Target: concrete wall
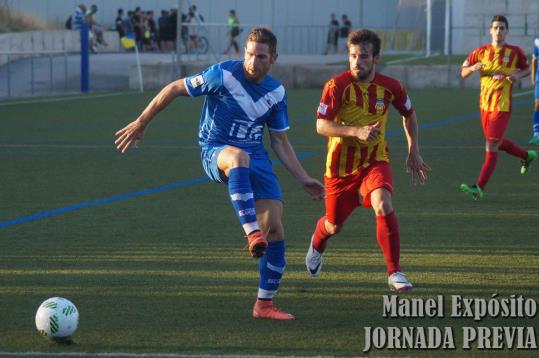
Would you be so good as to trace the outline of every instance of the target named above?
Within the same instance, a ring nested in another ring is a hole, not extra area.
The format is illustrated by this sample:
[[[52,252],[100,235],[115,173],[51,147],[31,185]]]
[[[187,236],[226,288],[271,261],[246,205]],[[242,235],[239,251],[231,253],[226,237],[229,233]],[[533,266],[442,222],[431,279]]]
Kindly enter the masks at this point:
[[[467,54],[477,47],[491,42],[491,37],[489,31],[491,18],[495,15],[503,15],[507,17],[509,22],[509,34],[507,40],[509,43],[522,47],[526,53],[530,53],[535,38],[539,36],[539,1],[534,0],[452,0],[452,53],[457,54]]]
[[[412,7],[417,3],[425,0],[415,1],[407,0],[402,8],[398,9],[399,0],[273,0],[182,0],[184,13],[190,5],[196,5],[200,13],[204,15],[206,23],[226,23],[229,9],[236,9],[240,22],[246,24],[265,24],[271,26],[326,26],[329,22],[329,14],[333,12],[339,16],[347,13],[354,26],[361,26],[381,28],[393,28],[398,12],[399,24],[412,27],[416,20],[416,10]],[[158,15],[161,10],[174,8],[178,7],[179,0],[94,0],[90,1],[70,0],[5,0],[11,9],[24,11],[51,21],[56,21],[63,24],[69,15],[73,13],[78,3],[95,4],[99,7],[95,18],[106,27],[113,27],[117,8],[123,8],[126,12],[139,6],[144,10],[153,10]]]
[[[390,65],[379,68],[380,72],[400,80],[407,88],[414,89],[445,88],[479,88],[479,76],[475,74],[465,80],[460,77],[460,65],[454,65],[450,67],[443,65]],[[277,65],[272,66],[271,75],[277,79],[287,88],[315,88],[320,89],[328,79],[346,70],[348,66],[342,65]],[[177,78],[170,64],[160,63],[143,65],[142,70],[145,89],[158,89]],[[181,66],[181,77],[194,74],[203,70],[209,64],[192,64]],[[138,74],[136,66],[132,66],[130,72],[129,85],[131,90],[139,90]],[[529,77],[518,83],[517,88],[530,88],[530,81]]]
[[[200,14],[204,16],[205,26],[196,30],[198,34],[202,34],[208,38],[212,51],[219,53],[223,52],[228,43],[226,22],[229,10],[234,8],[244,29],[239,39],[241,44],[244,40],[249,28],[262,25],[271,27],[278,37],[281,54],[320,54],[325,50],[330,13],[335,13],[340,23],[342,14],[347,14],[354,27],[366,27],[390,32],[403,29],[410,31],[416,30],[416,37],[424,38],[425,21],[424,0],[292,0],[182,0],[182,9],[185,13],[190,5],[196,5]],[[63,24],[69,15],[73,13],[78,3],[97,4],[96,20],[108,29],[113,27],[118,8],[123,8],[125,13],[139,6],[144,10],[154,10],[156,19],[160,18],[160,11],[178,7],[179,0],[94,0],[90,1],[70,0],[2,0],[8,2],[11,9],[23,11]],[[433,0],[436,4],[446,0]],[[408,47],[405,43],[403,47]]]
[[[53,51],[72,52],[80,52],[80,35],[79,31],[61,30],[44,32],[38,31],[0,34],[0,65],[6,64],[8,60],[8,56],[1,53],[13,53],[21,52],[30,53],[35,53]],[[106,31],[104,34],[105,40],[108,42],[108,46],[99,47],[99,52],[117,52],[121,51],[118,34],[114,31]],[[9,55],[10,62],[23,57],[28,57],[28,55],[16,55]]]

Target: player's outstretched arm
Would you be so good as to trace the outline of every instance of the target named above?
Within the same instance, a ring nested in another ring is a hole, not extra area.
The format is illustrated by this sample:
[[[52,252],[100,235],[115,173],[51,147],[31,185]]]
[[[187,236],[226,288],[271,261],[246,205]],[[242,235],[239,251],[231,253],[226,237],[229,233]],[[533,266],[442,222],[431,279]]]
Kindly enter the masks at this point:
[[[162,89],[153,99],[137,119],[115,133],[116,138],[115,143],[116,147],[121,153],[125,153],[131,146],[135,145],[143,139],[144,130],[152,119],[161,111],[165,108],[178,96],[187,96],[188,94],[184,79],[180,79],[169,84]]]
[[[403,125],[408,144],[408,155],[406,161],[406,171],[411,174],[411,179],[413,186],[418,183],[423,184],[427,181],[427,172],[432,169],[423,161],[419,151],[418,138],[418,128],[416,115],[414,110],[408,117],[403,117]]]
[[[287,133],[285,132],[280,132],[270,131],[271,146],[278,158],[289,172],[302,184],[304,188],[311,196],[315,200],[321,200],[324,196],[324,187],[322,183],[308,175],[297,158],[294,150],[288,140]]]

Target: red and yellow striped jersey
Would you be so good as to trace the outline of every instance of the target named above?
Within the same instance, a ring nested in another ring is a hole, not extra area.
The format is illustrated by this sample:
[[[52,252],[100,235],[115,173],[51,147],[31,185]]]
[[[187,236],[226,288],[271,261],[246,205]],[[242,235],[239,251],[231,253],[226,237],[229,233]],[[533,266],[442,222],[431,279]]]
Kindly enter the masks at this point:
[[[495,47],[491,45],[484,45],[474,50],[467,58],[462,66],[465,67],[480,63],[484,65],[480,71],[481,84],[480,101],[480,107],[482,111],[497,112],[510,112],[512,103],[512,83],[505,78],[509,76],[518,70],[526,70],[528,67],[528,62],[526,56],[520,47],[505,44],[501,47]]]
[[[354,80],[349,70],[333,78],[325,84],[317,114],[317,118],[336,122],[343,125],[364,126],[380,122],[380,134],[376,140],[370,142],[362,141],[357,138],[329,137],[325,176],[330,177],[345,177],[357,173],[361,168],[365,168],[377,161],[384,161],[389,162],[387,143],[385,137],[389,105],[393,105],[403,116],[409,116],[413,111],[411,102],[404,88],[400,82],[392,78],[376,73],[371,83],[361,83]]]

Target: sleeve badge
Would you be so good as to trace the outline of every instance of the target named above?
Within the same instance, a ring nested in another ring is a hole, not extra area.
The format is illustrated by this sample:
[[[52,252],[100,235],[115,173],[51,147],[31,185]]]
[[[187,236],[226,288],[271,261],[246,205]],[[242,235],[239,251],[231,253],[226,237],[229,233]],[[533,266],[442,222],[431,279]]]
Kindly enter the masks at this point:
[[[189,80],[189,81],[192,87],[195,88],[203,84],[204,84],[204,79],[202,75],[199,75],[194,77],[190,79]]]

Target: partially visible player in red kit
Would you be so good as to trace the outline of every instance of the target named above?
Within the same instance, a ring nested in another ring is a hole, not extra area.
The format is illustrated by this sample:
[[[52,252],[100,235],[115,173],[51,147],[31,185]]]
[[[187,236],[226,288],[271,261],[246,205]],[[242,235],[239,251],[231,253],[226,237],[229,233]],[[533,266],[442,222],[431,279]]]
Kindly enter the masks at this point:
[[[521,48],[507,44],[506,39],[509,29],[507,17],[496,15],[491,20],[490,34],[492,39],[491,44],[482,46],[474,50],[467,58],[461,67],[461,77],[466,78],[474,72],[479,71],[481,84],[480,107],[482,126],[486,141],[485,146],[485,159],[477,181],[473,184],[461,184],[461,190],[475,200],[483,199],[485,188],[495,169],[499,150],[521,159],[521,174],[527,173],[531,164],[537,157],[537,152],[533,150],[527,151],[503,136],[509,122],[512,106],[512,93],[513,83],[530,74],[530,70],[526,56]]]
[[[401,271],[399,263],[400,255],[400,242],[398,222],[392,204],[393,183],[385,134],[390,104],[402,115],[404,129],[408,145],[408,154],[405,167],[412,177],[412,183],[425,183],[430,168],[423,160],[419,152],[417,119],[415,112],[405,90],[399,81],[375,72],[375,68],[379,61],[381,41],[378,35],[373,31],[362,29],[350,33],[347,41],[349,54],[350,69],[328,81],[324,88],[317,114],[317,132],[322,135],[328,137],[328,150],[324,178],[326,193],[325,204],[327,213],[318,220],[306,258],[307,270],[311,276],[320,276],[323,255],[329,238],[341,230],[346,220],[357,206],[372,207],[376,216],[376,237],[387,264],[388,282],[391,289],[399,292],[411,290],[412,285]]]

